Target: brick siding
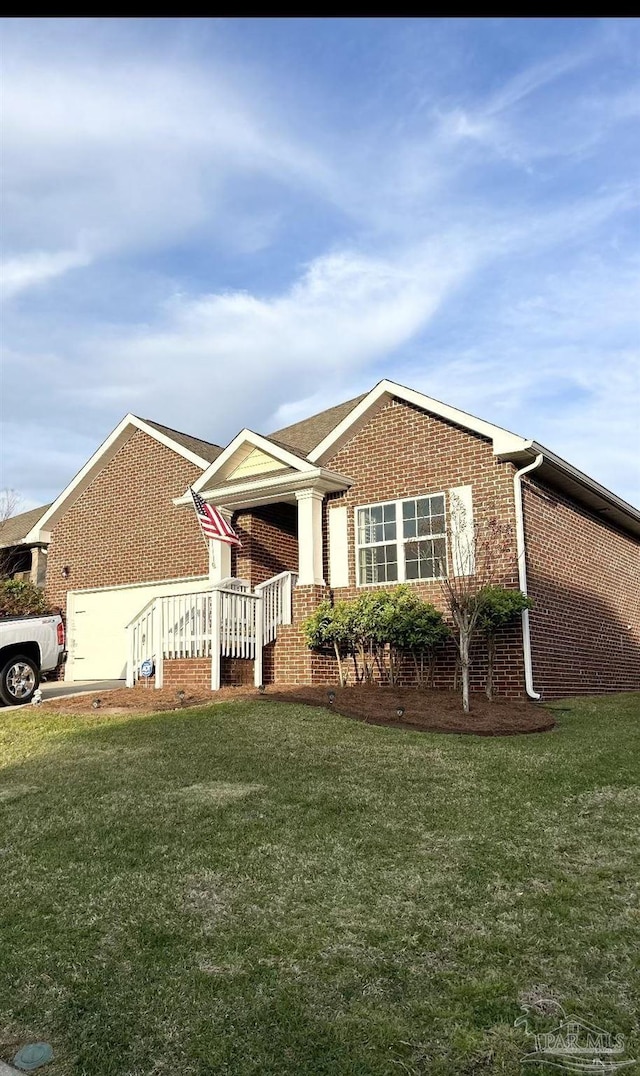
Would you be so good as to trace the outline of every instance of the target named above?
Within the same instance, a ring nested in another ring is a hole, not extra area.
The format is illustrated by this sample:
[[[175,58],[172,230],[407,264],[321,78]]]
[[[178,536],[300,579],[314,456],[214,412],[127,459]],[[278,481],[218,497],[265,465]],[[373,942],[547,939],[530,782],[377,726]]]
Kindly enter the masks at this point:
[[[536,604],[531,619],[534,684],[548,698],[577,693],[640,689],[640,607],[637,584],[640,573],[640,545],[532,478],[523,484],[529,590]],[[350,585],[331,592],[328,586],[298,586],[294,592],[294,623],[279,629],[277,640],[264,650],[264,683],[323,683],[338,680],[334,656],[312,653],[305,644],[300,625],[324,597],[351,598],[361,593],[355,578],[354,507],[361,505],[443,492],[457,486],[472,485],[475,521],[495,518],[512,526],[513,540],[500,559],[499,581],[508,586],[518,586],[515,545],[514,466],[495,459],[490,441],[396,399],[386,402],[326,464],[354,481],[348,491],[329,495],[324,506],[325,577],[328,581],[327,512],[336,503],[347,507]],[[121,585],[208,574],[207,554],[193,510],[172,503],[200,473],[198,468],[141,431],[136,431],[54,527],[49,549],[46,592],[50,602],[65,608],[68,589]],[[298,569],[297,506],[282,503],[235,513],[234,524],[244,545],[232,557],[232,573],[257,584],[282,571]],[[525,687],[520,624],[499,636],[494,686],[500,695],[523,696]],[[165,661],[164,681],[167,686],[200,688],[210,683],[210,659]],[[451,642],[440,654],[436,669],[435,686],[452,687],[455,674],[455,648]],[[252,683],[253,662],[222,662],[222,683]],[[481,639],[474,648],[472,689],[483,689],[487,662]],[[413,583],[419,594],[443,610],[446,604],[438,581]],[[409,684],[415,678],[411,661],[406,660],[401,679]],[[61,575],[65,564],[71,569],[67,581]]]
[[[48,554],[46,593],[51,603],[65,610],[68,590],[90,587],[102,587],[208,574],[208,556],[194,512],[190,507],[175,507],[172,502],[201,474],[200,469],[142,431],[137,429],[54,526]],[[71,570],[67,580],[61,576],[65,565]]]
[[[233,525],[242,543],[242,548],[232,550],[232,574],[239,578],[248,579],[253,587],[284,571],[298,571],[297,506],[284,503],[277,503],[236,513],[233,519]]]
[[[589,514],[562,495],[537,481],[526,480],[523,484],[523,502],[527,551],[528,590],[536,605],[530,614],[534,685],[547,698],[569,695],[634,690],[640,690],[640,543]]]
[[[325,503],[323,517],[325,577],[328,581],[327,513],[334,504],[347,506],[350,585],[344,588],[296,588],[293,626],[279,630],[275,650],[274,673],[275,681],[295,683],[337,681],[336,661],[329,655],[311,654],[304,642],[299,621],[310,614],[322,598],[332,595],[336,600],[355,597],[363,591],[356,586],[354,508],[366,504],[445,492],[460,485],[472,485],[474,518],[478,521],[493,518],[512,526],[513,540],[499,564],[499,581],[508,586],[518,586],[515,544],[515,510],[513,498],[514,467],[493,457],[491,442],[395,398],[383,406],[325,465],[353,480],[349,491],[329,495]],[[518,697],[524,693],[524,672],[521,630],[519,624],[499,636],[494,686],[497,693]],[[456,652],[452,642],[439,655],[435,680],[436,686],[452,688],[455,676]],[[444,611],[445,604],[440,584],[436,581],[415,582],[416,593]],[[483,690],[486,672],[483,644],[477,641],[471,689]],[[407,683],[415,682],[415,669],[408,658],[403,665],[402,680]]]

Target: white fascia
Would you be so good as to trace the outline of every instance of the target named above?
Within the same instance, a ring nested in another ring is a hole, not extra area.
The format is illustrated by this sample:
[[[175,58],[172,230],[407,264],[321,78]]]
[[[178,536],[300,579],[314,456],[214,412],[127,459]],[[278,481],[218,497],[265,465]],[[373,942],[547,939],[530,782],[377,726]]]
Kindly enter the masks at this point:
[[[90,484],[96,476],[138,428],[153,439],[203,470],[209,466],[209,462],[178,443],[133,414],[127,414],[81,469],[25,537],[24,542],[49,542],[52,527],[69,501],[75,500]]]
[[[352,484],[352,480],[328,469],[311,466],[294,473],[290,471],[265,478],[259,477],[236,483],[230,483],[217,487],[210,487],[199,490],[201,497],[219,507],[229,506],[233,510],[242,506],[250,506],[257,503],[272,503],[284,494],[293,494],[297,491],[308,488],[318,490],[323,494],[348,489]],[[184,495],[173,500],[174,506],[192,505],[191,494],[188,490]]]
[[[410,404],[469,430],[492,441],[494,455],[504,455],[525,450],[532,443],[508,431],[471,415],[456,408],[389,380],[385,379],[378,383],[371,391],[309,454],[308,459],[317,463],[330,454],[334,453],[343,441],[347,439],[352,428],[366,418],[371,410],[381,405],[385,398],[396,397]]]
[[[257,448],[283,465],[297,471],[304,471],[313,470],[313,464],[290,452],[255,432],[246,428],[240,431],[213,463],[209,464],[204,472],[197,480],[193,487],[197,493],[211,485],[212,480],[215,476],[224,474],[225,467],[240,448],[246,445],[252,449]]]

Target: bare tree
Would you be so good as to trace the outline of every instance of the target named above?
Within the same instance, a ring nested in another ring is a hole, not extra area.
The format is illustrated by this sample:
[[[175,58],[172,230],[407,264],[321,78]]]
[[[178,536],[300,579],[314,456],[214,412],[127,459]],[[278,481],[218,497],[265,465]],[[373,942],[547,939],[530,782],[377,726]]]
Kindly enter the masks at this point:
[[[449,566],[441,562],[441,586],[454,627],[454,637],[458,651],[462,684],[463,711],[470,712],[470,652],[473,639],[479,629],[481,606],[479,595],[483,588],[498,584],[501,580],[504,555],[513,546],[513,528],[496,517],[473,522],[469,508],[457,494],[452,492],[450,496],[450,517],[448,531],[450,558]]]
[[[0,578],[4,578],[10,575],[12,571],[11,556],[9,552],[4,548],[5,534],[8,522],[13,516],[15,516],[20,505],[21,499],[17,492],[11,489],[6,488],[0,492]]]

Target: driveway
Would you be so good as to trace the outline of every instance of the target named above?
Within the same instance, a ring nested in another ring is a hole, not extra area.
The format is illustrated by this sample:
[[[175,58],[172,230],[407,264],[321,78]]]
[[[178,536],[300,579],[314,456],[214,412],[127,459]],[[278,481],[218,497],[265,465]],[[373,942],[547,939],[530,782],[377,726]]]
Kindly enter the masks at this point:
[[[120,680],[76,681],[67,683],[54,681],[41,683],[40,688],[43,700],[90,692],[105,691],[125,687],[125,679]]]

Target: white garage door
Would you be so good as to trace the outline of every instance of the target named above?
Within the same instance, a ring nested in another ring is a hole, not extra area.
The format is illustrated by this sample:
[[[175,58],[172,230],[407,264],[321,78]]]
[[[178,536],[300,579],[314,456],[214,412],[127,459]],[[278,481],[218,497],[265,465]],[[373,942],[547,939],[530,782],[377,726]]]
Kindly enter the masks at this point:
[[[175,582],[160,582],[129,587],[118,587],[68,592],[67,631],[69,657],[65,674],[65,680],[125,679],[126,674],[127,650],[126,625],[156,596],[172,593],[185,593],[207,589],[208,581],[205,577]]]

